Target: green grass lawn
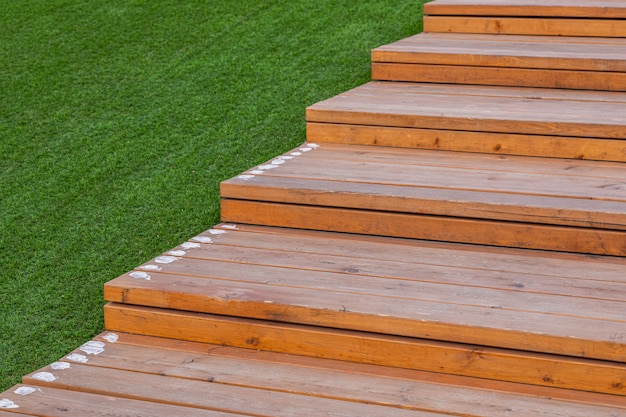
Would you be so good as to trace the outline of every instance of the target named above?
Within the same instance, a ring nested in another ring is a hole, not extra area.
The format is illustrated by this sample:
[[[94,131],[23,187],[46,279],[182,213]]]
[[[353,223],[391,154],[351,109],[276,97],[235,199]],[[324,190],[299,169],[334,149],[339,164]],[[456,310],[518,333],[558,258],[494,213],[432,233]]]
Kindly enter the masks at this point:
[[[102,330],[102,287],[104,283],[219,222],[219,182],[304,142],[304,107],[368,81],[371,48],[421,31],[421,1],[393,0],[198,1],[184,0],[0,0],[0,392],[19,382],[21,376],[58,359]]]

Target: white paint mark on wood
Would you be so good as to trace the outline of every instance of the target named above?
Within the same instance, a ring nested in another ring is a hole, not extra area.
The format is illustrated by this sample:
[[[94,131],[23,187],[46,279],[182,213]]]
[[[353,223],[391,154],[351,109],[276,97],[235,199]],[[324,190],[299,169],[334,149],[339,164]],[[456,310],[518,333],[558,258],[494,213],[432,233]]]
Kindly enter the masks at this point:
[[[12,401],[8,399],[4,398],[2,399],[0,399],[0,408],[5,409],[15,409],[20,407],[17,405]]]
[[[201,247],[202,246],[198,243],[192,242],[186,242],[181,245],[181,247],[185,250],[196,249]]]
[[[55,370],[60,370],[69,369],[71,366],[71,364],[66,362],[55,362],[51,364],[50,367]]]
[[[251,174],[254,175],[261,175],[265,173],[265,171],[256,169],[248,172]]]
[[[265,170],[269,170],[274,169],[279,167],[277,165],[265,164],[257,167],[257,169],[265,171]]]
[[[302,152],[296,151],[292,152],[289,154],[292,156],[301,156],[302,154]]]
[[[303,147],[298,149],[300,150],[300,151],[304,153],[308,152],[312,150],[312,148],[308,147]]]
[[[172,251],[168,251],[167,254],[168,255],[179,257],[185,256],[186,252],[182,250],[170,250]]]
[[[311,148],[316,149],[320,147],[321,146],[315,143],[308,143],[307,146]]]
[[[213,235],[220,235],[228,233],[228,232],[224,230],[214,229],[210,229],[208,232]]]
[[[85,356],[81,354],[75,353],[68,355],[65,359],[75,362],[80,363],[86,363],[88,362],[88,358]]]
[[[180,259],[180,258],[173,256],[160,256],[154,259],[156,263],[164,264],[168,264],[176,261]]]
[[[105,343],[104,342],[96,341],[88,341],[79,348],[79,350],[80,350],[90,355],[90,354],[97,355],[103,352],[104,352]]]
[[[39,389],[38,388],[26,386],[20,386],[22,387],[18,387],[14,392],[15,394],[25,396],[25,395],[29,395],[37,391]]]
[[[237,230],[237,225],[233,224],[224,224],[220,226],[223,227],[221,228],[232,230]]]
[[[151,280],[151,278],[150,274],[147,273],[142,271],[134,271],[130,273],[129,272],[129,276],[133,278],[138,279]]]
[[[108,333],[102,338],[104,339],[108,342],[111,343],[115,343],[119,340],[119,336],[117,334],[113,333]]]
[[[163,269],[160,266],[152,264],[148,264],[138,267],[141,269],[152,271],[160,271]]]
[[[240,175],[236,178],[246,181],[255,178],[255,175],[243,174],[241,175]]]
[[[212,239],[210,237],[206,236],[197,236],[191,239],[193,240],[202,243],[207,244],[212,243]]]
[[[55,375],[49,372],[39,372],[37,373],[36,373],[32,376],[34,379],[46,382],[53,382],[57,379]]]

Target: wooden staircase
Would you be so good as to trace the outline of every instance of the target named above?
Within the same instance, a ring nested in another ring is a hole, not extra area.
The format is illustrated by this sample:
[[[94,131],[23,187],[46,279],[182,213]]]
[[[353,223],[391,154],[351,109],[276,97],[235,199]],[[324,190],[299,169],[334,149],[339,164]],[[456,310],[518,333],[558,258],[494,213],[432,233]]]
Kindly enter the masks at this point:
[[[424,6],[426,32],[373,50],[372,82],[307,108],[307,143],[222,183],[222,223],[105,285],[107,331],[50,366],[25,376],[22,384],[0,395],[0,415],[75,416],[80,415],[273,416],[626,416],[626,45],[624,28],[626,5],[618,0],[437,0]]]

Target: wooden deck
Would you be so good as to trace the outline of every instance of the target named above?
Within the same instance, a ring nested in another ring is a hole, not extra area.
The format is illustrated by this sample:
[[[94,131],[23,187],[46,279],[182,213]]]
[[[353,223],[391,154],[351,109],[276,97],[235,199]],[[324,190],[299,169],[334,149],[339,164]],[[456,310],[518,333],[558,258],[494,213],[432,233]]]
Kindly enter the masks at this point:
[[[623,415],[626,411],[621,397],[510,383],[330,360],[197,343],[122,334],[113,334],[120,339],[110,344],[112,333],[106,333],[93,341],[103,345],[101,354],[90,356],[84,364],[71,359],[84,356],[85,352],[79,349],[51,366],[26,376],[23,384],[12,391],[38,386],[30,395],[21,395],[11,392],[3,394],[8,400],[20,405],[20,409],[46,416],[88,415],[127,416],[281,416],[290,417],[319,415],[332,416],[422,416],[467,415],[466,410],[471,407],[475,416],[496,417],[512,414],[523,415],[599,417]],[[0,416],[16,416],[12,413],[0,412]]]
[[[618,0],[439,0],[426,4],[425,33],[373,50],[372,82],[307,108],[307,143],[222,183],[222,218],[224,222],[105,284],[105,332],[54,363],[25,376],[22,384],[0,394],[0,416],[314,416],[533,416],[626,417],[626,48],[624,28],[626,5]]]

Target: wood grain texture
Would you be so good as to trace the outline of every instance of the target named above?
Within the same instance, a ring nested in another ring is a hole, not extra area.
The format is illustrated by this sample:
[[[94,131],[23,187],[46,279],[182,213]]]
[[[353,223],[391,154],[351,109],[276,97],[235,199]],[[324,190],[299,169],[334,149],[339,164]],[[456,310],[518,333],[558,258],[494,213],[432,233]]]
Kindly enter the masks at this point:
[[[219,417],[244,415],[267,416],[316,415],[320,412],[328,416],[385,415],[436,416],[451,415],[465,415],[468,408],[477,417],[497,417],[515,410],[521,415],[540,415],[548,417],[601,417],[621,414],[626,408],[626,396],[567,390],[553,387],[514,383],[408,369],[277,353],[258,350],[121,333],[104,332],[89,343],[101,343],[102,353],[87,356],[85,363],[78,363],[70,358],[86,353],[80,349],[52,364],[24,377],[25,385],[18,385],[0,396],[19,404],[19,414],[0,411],[0,415],[76,416],[91,415],[129,416],[152,415],[212,416]],[[26,387],[35,388],[29,395],[17,395],[15,391]],[[36,376],[44,372],[54,380],[44,381]],[[531,359],[541,364],[540,357]],[[552,366],[547,371],[559,370]]]
[[[432,151],[325,144],[315,150],[296,157],[289,156],[292,152],[287,152],[281,164],[274,169],[264,171],[257,168],[248,171],[253,177],[236,177],[221,183],[221,196],[227,198],[334,207],[495,220],[586,227],[626,231],[626,181],[626,166],[621,164],[583,161],[572,161]]]
[[[383,417],[389,415],[391,409],[385,406],[318,397],[242,386],[214,383],[210,381],[181,378],[169,378],[156,374],[134,372],[123,369],[99,368],[81,364],[71,364],[70,368],[56,371],[50,368],[44,368],[41,372],[53,372],[57,380],[50,382],[40,381],[30,375],[23,378],[25,383],[36,383],[40,386],[57,388],[72,391],[85,391],[105,396],[138,399],[153,403],[207,411],[221,415],[226,414],[281,417],[304,417],[319,414],[327,416],[355,417],[367,415]],[[393,414],[400,416],[434,416],[430,413],[394,407]]]
[[[237,414],[225,413],[199,409],[195,407],[189,407],[165,404],[161,402],[147,401],[127,398],[132,393],[117,395],[102,395],[83,392],[87,387],[79,387],[75,390],[58,388],[31,378],[25,378],[29,385],[21,385],[14,387],[37,387],[36,391],[28,395],[18,395],[8,392],[3,394],[3,398],[7,397],[19,405],[19,409],[11,410],[10,416],[28,415],[32,416],[55,417],[73,417],[96,416],[119,417],[143,417],[147,416],[164,417],[178,416],[183,417],[228,417],[237,416]],[[99,376],[94,374],[95,382],[99,381]]]
[[[330,143],[392,147],[496,154],[504,155],[541,156],[555,158],[597,160],[606,161],[626,162],[626,147],[623,140],[600,139],[588,138],[495,133],[392,127],[308,122],[306,127],[307,141],[315,143]]]
[[[616,335],[623,327],[626,282],[622,273],[626,261],[613,258],[593,258],[563,254],[506,250],[395,239],[347,237],[347,235],[252,227],[250,231],[228,230],[226,234],[211,235],[212,243],[189,249],[172,263],[159,265],[160,271],[150,271],[150,280],[136,279],[129,273],[104,285],[106,300],[131,304],[375,332],[418,337],[615,360],[623,360],[625,353],[623,344]],[[138,268],[136,272],[149,270],[159,262],[152,261]]]
[[[457,390],[463,397],[477,390],[480,397],[486,394],[495,399],[487,404],[474,404],[481,409],[479,413],[489,416],[494,412],[482,407],[491,407],[498,402],[497,397],[510,398],[510,394],[529,400],[525,407],[531,406],[534,401],[532,397],[551,400],[547,404],[541,401],[539,406],[550,408],[550,403],[565,401],[622,408],[626,408],[626,397],[484,379],[343,361],[332,360],[249,349],[121,333],[115,333],[119,338],[117,343],[108,345],[104,352],[90,359],[88,365],[159,374],[165,376],[207,380],[213,377],[213,382],[291,392],[323,397],[340,398],[351,401],[391,405],[400,401],[402,390],[398,384],[407,384],[419,397],[410,397],[412,402],[401,401],[409,408],[423,407],[427,404],[439,404],[431,407],[441,412],[438,395],[445,396],[444,410],[452,411],[466,403],[465,398],[458,398],[450,394]],[[94,339],[105,341],[106,332]],[[144,360],[147,354],[153,359],[149,363]],[[433,393],[432,397],[425,394],[426,390]],[[384,387],[384,389],[372,389],[372,387]]]
[[[626,131],[626,93],[485,86],[391,82],[371,82],[339,95],[311,106],[307,110],[307,121],[312,122],[411,128],[503,133],[623,139]]]
[[[431,33],[476,33],[514,35],[570,36],[611,38],[612,37],[626,37],[626,27],[621,19],[572,19],[548,17],[539,18],[515,17],[454,16],[425,16],[423,22],[424,31]]]
[[[105,307],[106,326],[109,330],[174,338],[180,338],[184,335],[185,340],[279,352],[295,353],[305,356],[422,370],[431,370],[441,373],[483,377],[514,382],[521,382],[545,386],[582,389],[587,391],[621,393],[626,370],[622,364],[580,360],[544,355],[427,341],[328,329],[254,321],[195,313],[189,313],[116,304],[110,304]]]
[[[597,229],[575,228],[534,224],[462,219],[449,217],[337,208],[223,199],[221,205],[222,221],[272,226],[376,235],[486,245],[583,253],[604,255],[621,256],[626,255],[626,238],[624,232]]]
[[[439,65],[460,65],[465,66],[563,70],[609,72],[624,72],[626,68],[626,39],[589,38],[549,36],[526,36],[475,34],[421,33],[392,43],[375,48],[372,52],[372,61],[382,63],[426,64]]]
[[[583,71],[503,68],[454,65],[409,64],[397,63],[381,63],[373,62],[372,67],[372,79],[382,81],[399,81],[445,83],[479,85],[504,86],[515,86],[591,90],[626,91],[626,73],[614,73]]]
[[[626,18],[626,5],[620,0],[552,0],[548,3],[542,0],[482,0],[478,3],[474,0],[437,0],[424,4],[424,11],[425,15],[459,15],[482,16],[541,16],[552,17],[557,16],[561,17],[594,18],[617,18],[621,19]]]

